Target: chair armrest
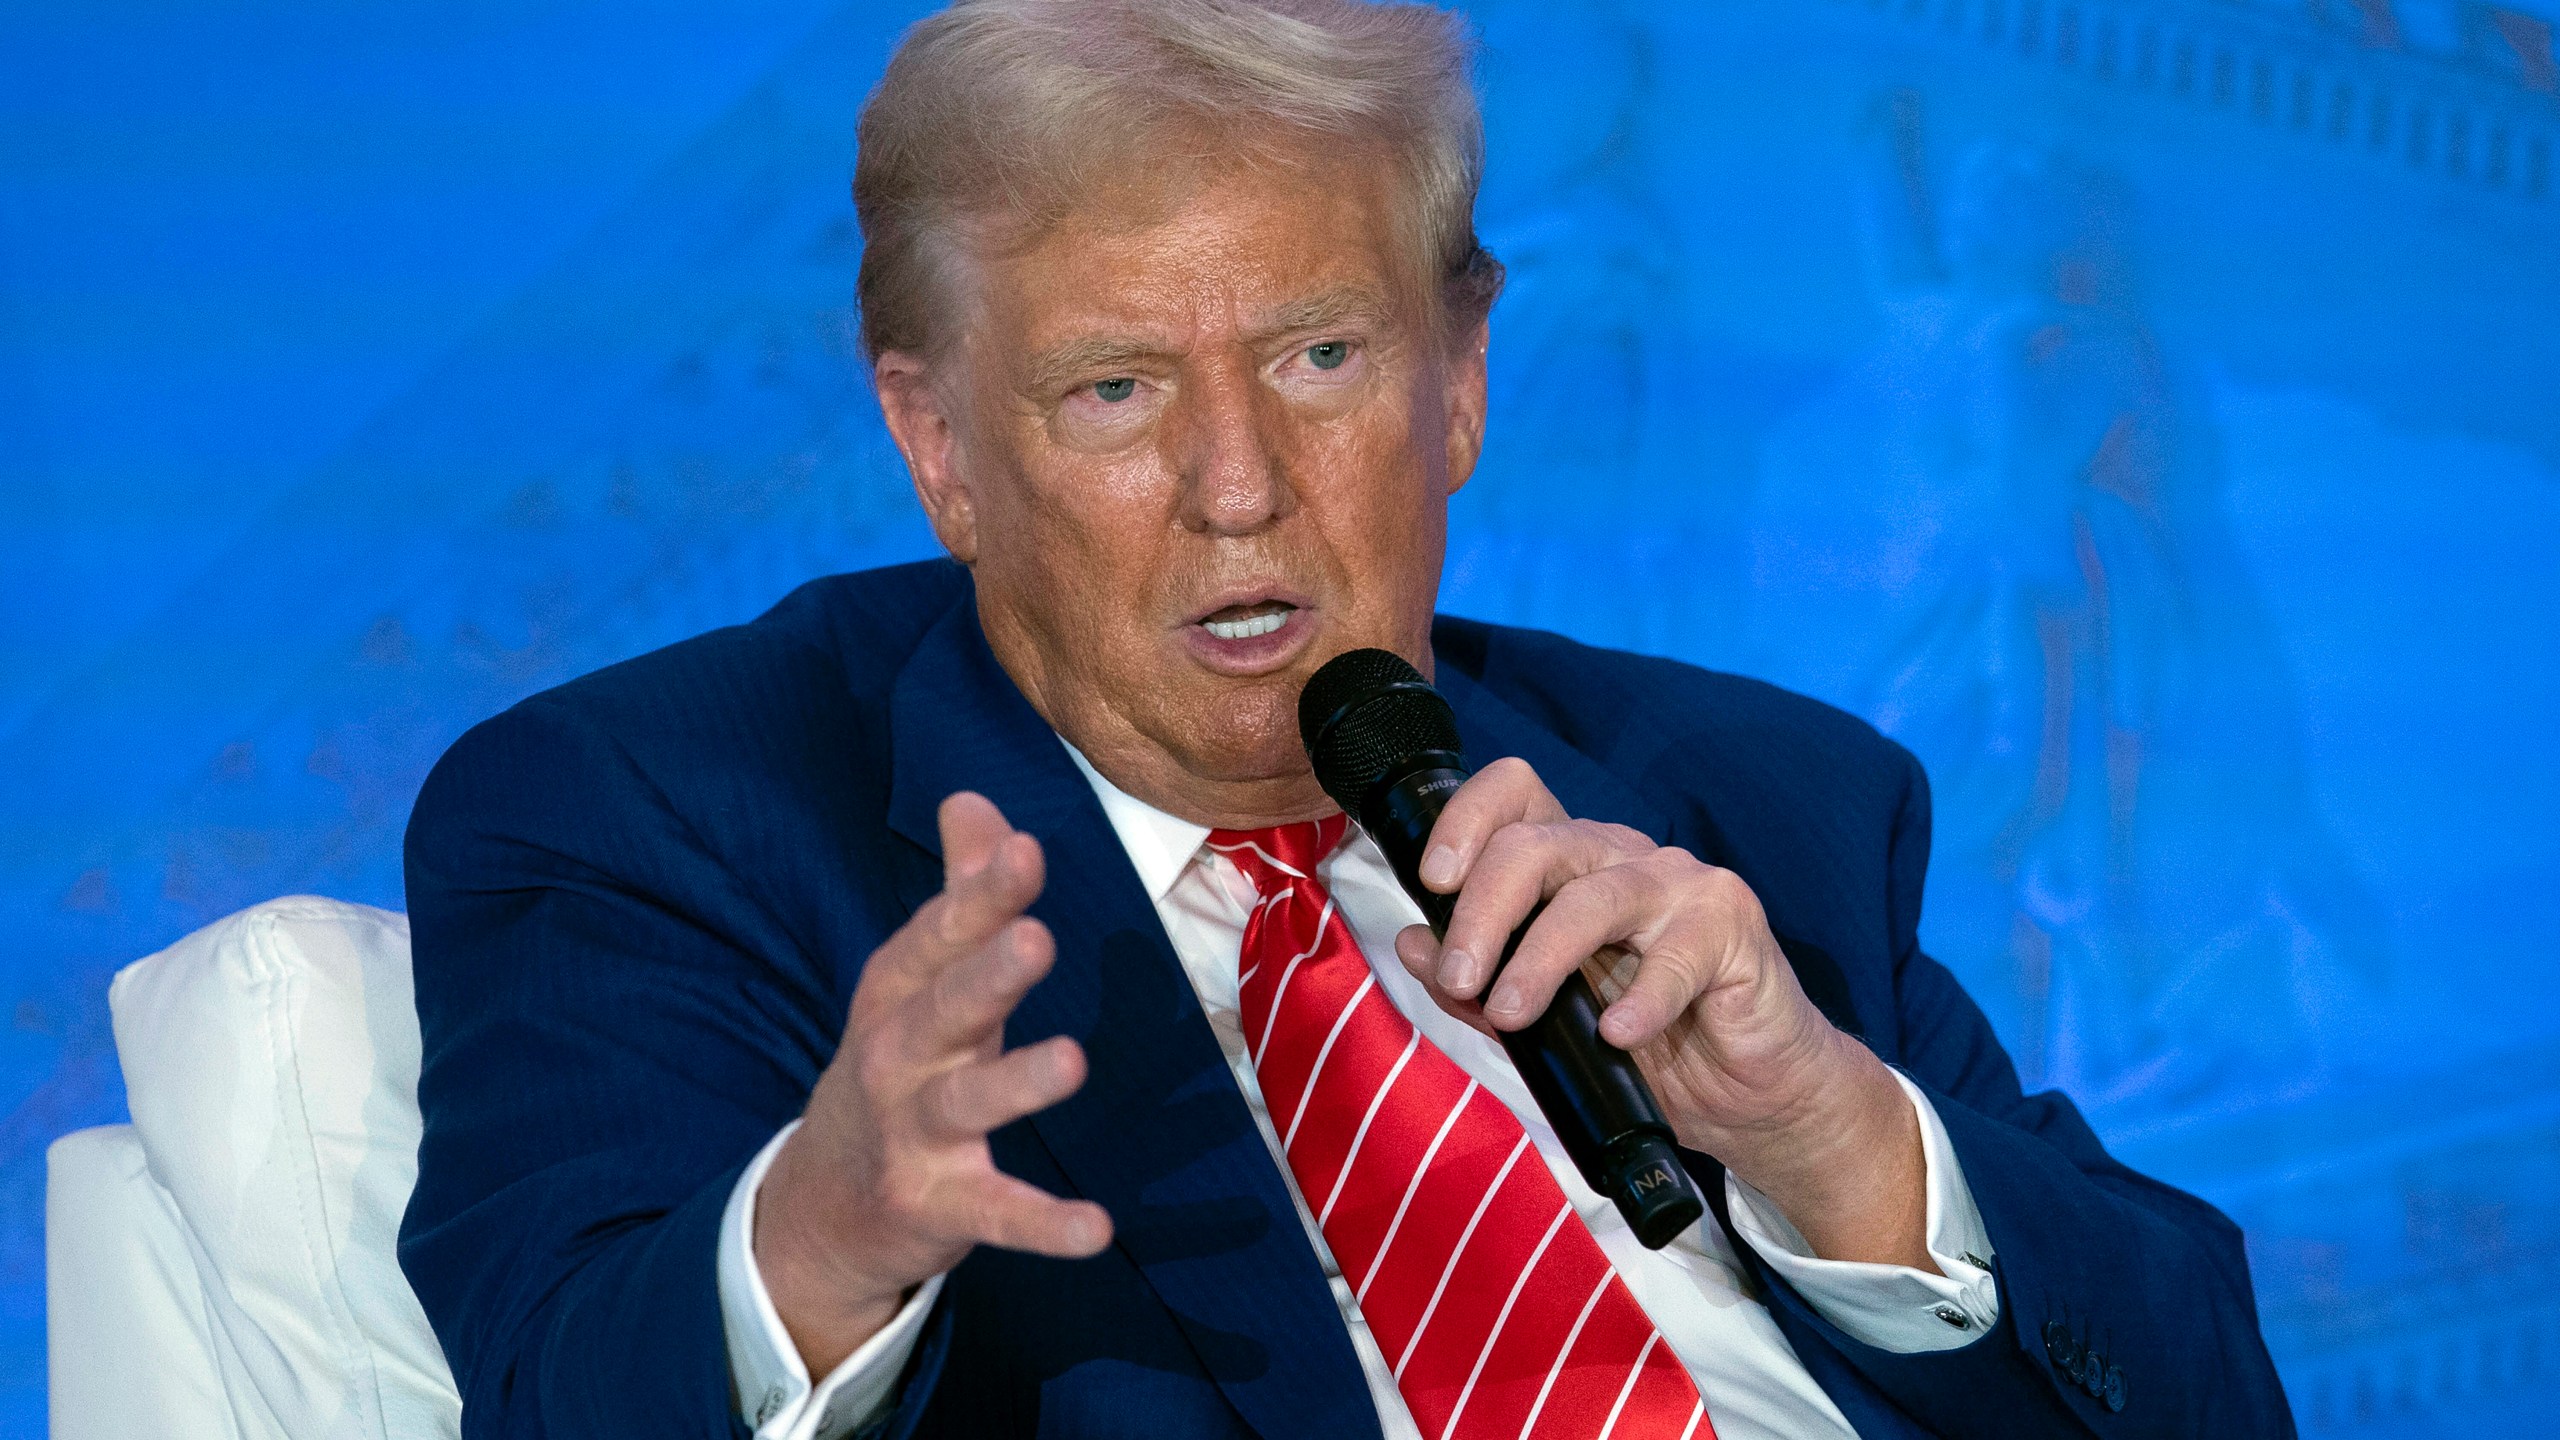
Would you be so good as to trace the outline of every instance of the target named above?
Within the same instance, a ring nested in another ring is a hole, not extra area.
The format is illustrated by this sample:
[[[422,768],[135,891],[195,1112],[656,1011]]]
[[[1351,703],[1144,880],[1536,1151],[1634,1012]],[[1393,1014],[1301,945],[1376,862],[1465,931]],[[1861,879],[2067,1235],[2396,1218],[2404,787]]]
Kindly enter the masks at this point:
[[[139,1138],[130,1124],[83,1129],[57,1139],[48,1149],[46,1198],[47,1330],[51,1433],[55,1440],[123,1440],[142,1435],[239,1437],[213,1351],[204,1292],[174,1203],[149,1172]]]

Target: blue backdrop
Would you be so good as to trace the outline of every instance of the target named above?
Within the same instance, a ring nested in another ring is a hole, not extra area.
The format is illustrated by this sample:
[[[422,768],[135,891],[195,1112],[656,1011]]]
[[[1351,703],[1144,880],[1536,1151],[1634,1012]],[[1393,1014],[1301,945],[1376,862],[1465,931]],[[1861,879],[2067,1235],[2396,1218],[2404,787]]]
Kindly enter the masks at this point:
[[[1446,607],[1762,674],[1866,714],[1929,763],[1940,806],[1924,936],[1981,997],[2030,1076],[2071,1091],[2126,1157],[2221,1203],[2248,1227],[2266,1330],[2310,1434],[2539,1435],[2560,1378],[2560,754],[2547,732],[2560,700],[2560,107],[2548,0],[1738,0],[1655,6],[1481,4],[1492,159],[1482,226],[1513,277],[1497,317],[1491,450],[1457,507]],[[424,768],[472,720],[590,667],[756,612],[805,576],[919,555],[930,546],[867,391],[848,312],[859,242],[845,194],[855,109],[915,5],[801,0],[475,0],[411,7],[132,1],[13,9],[0,22],[0,1096],[0,1433],[41,1427],[41,1148],[56,1133],[122,1116],[103,993],[111,971],[233,907],[293,890],[399,905],[399,829]]]

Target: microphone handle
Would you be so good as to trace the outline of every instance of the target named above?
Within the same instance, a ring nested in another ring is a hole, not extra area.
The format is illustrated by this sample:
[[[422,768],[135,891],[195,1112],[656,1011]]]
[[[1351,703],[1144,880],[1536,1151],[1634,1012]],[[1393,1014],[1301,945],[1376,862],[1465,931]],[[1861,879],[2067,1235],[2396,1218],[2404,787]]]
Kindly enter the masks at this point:
[[[1598,1036],[1601,1001],[1584,973],[1569,973],[1545,1012],[1519,1030],[1499,1032],[1504,1047],[1578,1170],[1594,1191],[1611,1199],[1646,1248],[1659,1249],[1704,1214],[1705,1200],[1678,1157],[1674,1134],[1631,1055]],[[1436,936],[1444,937],[1456,897],[1431,891],[1419,880],[1419,860],[1446,800],[1471,774],[1461,759],[1442,751],[1371,788],[1358,816]],[[1545,905],[1541,902],[1509,937],[1492,973],[1498,976]]]

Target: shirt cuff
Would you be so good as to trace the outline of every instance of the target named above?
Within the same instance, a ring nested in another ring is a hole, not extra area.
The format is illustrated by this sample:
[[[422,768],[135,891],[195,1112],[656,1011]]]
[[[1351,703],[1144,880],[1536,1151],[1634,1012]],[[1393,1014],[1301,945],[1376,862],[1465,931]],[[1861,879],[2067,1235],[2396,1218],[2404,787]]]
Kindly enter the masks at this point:
[[[774,1306],[754,1260],[753,1227],[757,1192],[780,1148],[799,1123],[795,1121],[776,1134],[740,1175],[724,1213],[718,1245],[718,1287],[737,1412],[758,1440],[838,1440],[873,1422],[886,1410],[944,1280],[939,1275],[924,1283],[891,1321],[815,1386]]]
[[[1885,1351],[1909,1354],[1958,1349],[1994,1328],[1999,1316],[1999,1296],[1990,1270],[1993,1251],[1979,1211],[1944,1128],[1929,1099],[1898,1070],[1893,1074],[1911,1101],[1920,1124],[1923,1143],[1926,1245],[1942,1275],[1897,1265],[1824,1260],[1815,1256],[1802,1235],[1766,1196],[1727,1171],[1728,1202],[1735,1229],[1824,1318],[1857,1341]]]

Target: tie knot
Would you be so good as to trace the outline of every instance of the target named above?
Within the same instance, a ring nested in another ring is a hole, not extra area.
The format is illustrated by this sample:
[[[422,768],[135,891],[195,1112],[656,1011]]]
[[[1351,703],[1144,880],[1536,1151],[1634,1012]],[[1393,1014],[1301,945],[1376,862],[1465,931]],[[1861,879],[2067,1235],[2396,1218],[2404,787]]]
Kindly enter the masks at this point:
[[[1318,863],[1343,840],[1349,817],[1339,813],[1316,820],[1250,830],[1213,830],[1208,839],[1209,845],[1239,867],[1254,885],[1257,893],[1267,896],[1291,881],[1311,878]]]

